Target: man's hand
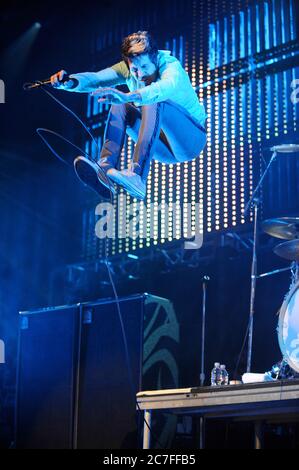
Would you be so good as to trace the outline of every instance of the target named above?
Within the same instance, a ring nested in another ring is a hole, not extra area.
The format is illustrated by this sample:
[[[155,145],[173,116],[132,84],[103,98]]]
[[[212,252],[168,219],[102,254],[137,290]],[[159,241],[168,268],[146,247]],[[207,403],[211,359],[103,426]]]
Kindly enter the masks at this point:
[[[65,70],[60,70],[60,71],[52,75],[50,79],[51,79],[51,84],[52,86],[57,88],[62,87],[64,86],[62,82],[63,79],[67,73]]]
[[[108,104],[120,104],[132,102],[141,102],[141,96],[138,91],[125,93],[117,89],[113,88],[101,88],[91,93],[92,96],[99,96],[98,102]]]
[[[110,104],[119,104],[128,103],[130,100],[130,93],[126,93],[122,92],[121,91],[114,88],[101,88],[91,93],[92,96],[96,96],[99,97],[98,101],[99,103]]]

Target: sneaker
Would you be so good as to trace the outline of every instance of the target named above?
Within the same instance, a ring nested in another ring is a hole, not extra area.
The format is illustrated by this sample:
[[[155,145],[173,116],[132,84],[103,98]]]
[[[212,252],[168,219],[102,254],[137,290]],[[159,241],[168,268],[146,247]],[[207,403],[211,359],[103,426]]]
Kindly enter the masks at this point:
[[[142,179],[141,176],[136,173],[130,169],[123,170],[119,171],[115,169],[111,169],[109,175],[110,179],[124,188],[131,196],[136,198],[140,200],[144,200],[146,193],[146,185]]]
[[[108,178],[109,174],[112,169],[107,170],[103,169],[101,171],[101,166],[97,163],[86,158],[87,157],[79,156],[74,160],[74,165],[75,171],[79,179],[87,186],[95,191],[101,198],[109,200],[112,192],[113,196],[115,193],[115,189],[113,183],[110,182]]]

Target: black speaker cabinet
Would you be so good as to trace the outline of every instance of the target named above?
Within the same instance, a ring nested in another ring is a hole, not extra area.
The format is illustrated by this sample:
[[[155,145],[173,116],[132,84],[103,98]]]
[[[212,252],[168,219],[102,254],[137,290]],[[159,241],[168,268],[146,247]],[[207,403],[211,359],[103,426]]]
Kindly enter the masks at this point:
[[[119,309],[115,300],[108,299],[96,302],[36,310],[28,312],[20,312],[16,418],[16,448],[85,448],[94,449],[135,448],[140,445],[141,416],[136,412],[135,397],[136,392],[143,389],[172,388],[178,385],[178,369],[176,361],[176,348],[179,338],[178,326],[172,305],[168,300],[146,294],[119,299]]]

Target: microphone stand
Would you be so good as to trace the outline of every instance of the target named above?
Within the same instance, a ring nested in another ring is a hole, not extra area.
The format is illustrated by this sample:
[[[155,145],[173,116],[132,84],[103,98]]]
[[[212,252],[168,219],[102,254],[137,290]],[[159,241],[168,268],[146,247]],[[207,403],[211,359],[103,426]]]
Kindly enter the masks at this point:
[[[205,376],[204,369],[205,347],[205,330],[206,308],[206,296],[207,284],[210,279],[207,275],[202,278],[203,295],[202,304],[202,326],[201,359],[201,365],[200,382],[200,386],[204,386]],[[204,416],[200,416],[200,446],[199,444],[200,449],[204,449],[205,433],[205,425]]]
[[[211,279],[207,276],[204,276],[202,280],[203,282],[203,290],[202,311],[202,329],[201,356],[201,365],[200,382],[200,386],[204,386],[205,377],[204,368],[205,348],[205,330],[206,310],[206,294],[207,282]]]
[[[273,154],[252,195],[247,204],[243,213],[244,217],[247,215],[248,209],[254,207],[254,225],[253,248],[253,252],[251,270],[251,281],[250,304],[250,310],[248,328],[248,338],[247,361],[247,373],[251,371],[252,349],[253,326],[253,322],[255,303],[256,288],[257,274],[257,235],[258,212],[260,200],[256,195],[262,184],[266,175],[269,171],[270,167],[276,158],[277,154],[276,150],[274,150]]]

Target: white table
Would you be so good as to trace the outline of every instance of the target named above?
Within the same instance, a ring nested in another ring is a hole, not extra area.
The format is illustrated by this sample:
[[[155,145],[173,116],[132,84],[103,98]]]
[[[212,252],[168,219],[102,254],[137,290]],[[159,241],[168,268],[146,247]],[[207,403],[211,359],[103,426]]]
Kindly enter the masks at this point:
[[[151,417],[153,410],[165,410],[180,414],[184,413],[193,414],[199,414],[202,418],[239,417],[255,420],[255,448],[261,448],[260,431],[260,425],[262,417],[275,418],[299,415],[299,380],[286,380],[281,381],[214,387],[199,387],[153,391],[142,391],[136,394],[137,409],[144,411],[143,449],[150,449],[150,439]],[[200,448],[205,447],[201,436]]]

